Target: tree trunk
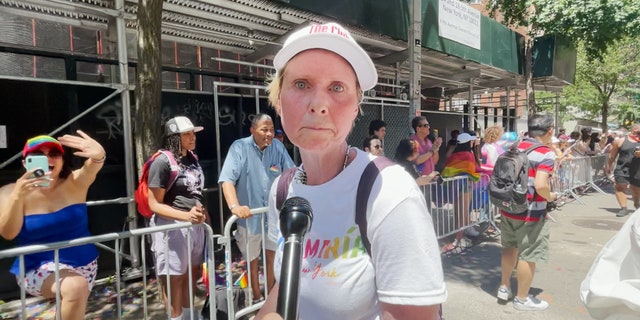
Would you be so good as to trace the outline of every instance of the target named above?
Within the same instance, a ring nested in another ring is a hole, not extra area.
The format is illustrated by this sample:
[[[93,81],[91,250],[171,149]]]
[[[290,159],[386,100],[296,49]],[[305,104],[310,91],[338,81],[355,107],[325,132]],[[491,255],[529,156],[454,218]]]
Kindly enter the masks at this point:
[[[608,129],[608,124],[607,120],[609,115],[609,103],[608,101],[604,101],[602,105],[602,127],[603,133],[606,133]]]
[[[162,1],[150,0],[139,0],[137,15],[138,24],[137,28],[138,38],[137,48],[138,54],[137,77],[137,83],[135,91],[136,103],[134,125],[134,140],[136,148],[136,159],[139,172],[147,158],[161,146],[163,131],[161,127],[161,91],[162,87],[161,76],[161,31]]]
[[[525,89],[527,97],[527,104],[528,114],[531,115],[538,113],[538,109],[535,102],[535,92],[533,86],[533,74],[532,70],[533,66],[533,46],[534,42],[532,37],[530,35],[525,41],[525,68],[524,72],[525,80]]]

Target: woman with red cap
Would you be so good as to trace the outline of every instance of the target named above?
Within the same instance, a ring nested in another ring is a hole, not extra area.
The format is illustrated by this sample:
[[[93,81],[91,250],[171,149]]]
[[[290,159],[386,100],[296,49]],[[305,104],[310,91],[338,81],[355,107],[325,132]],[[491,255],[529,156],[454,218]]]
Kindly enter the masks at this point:
[[[94,181],[106,158],[105,150],[100,144],[79,129],[76,135],[65,135],[57,140],[49,136],[38,136],[27,140],[23,150],[23,157],[34,155],[47,155],[49,165],[44,176],[32,177],[37,169],[27,170],[16,182],[0,187],[0,235],[7,240],[16,239],[18,246],[56,242],[89,236],[86,200],[88,189]],[[29,294],[50,299],[56,298],[56,290],[60,290],[62,319],[84,319],[88,297],[96,278],[98,252],[94,245],[86,244],[59,250],[59,287],[55,282],[55,274],[54,251],[31,254],[24,257],[24,270],[21,269],[17,259],[10,271],[19,279],[19,275],[24,272],[23,281],[17,283]],[[63,146],[78,150],[72,154],[86,159],[81,168],[72,171],[69,165],[63,158],[64,151]]]

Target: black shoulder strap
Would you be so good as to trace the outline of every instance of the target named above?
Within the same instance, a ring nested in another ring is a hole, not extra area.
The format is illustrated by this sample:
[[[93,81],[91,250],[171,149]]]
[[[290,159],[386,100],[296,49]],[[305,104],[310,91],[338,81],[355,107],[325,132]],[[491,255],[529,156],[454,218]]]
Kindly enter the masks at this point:
[[[385,157],[378,157],[367,165],[361,176],[358,187],[356,197],[356,208],[355,221],[359,228],[361,236],[361,240],[368,254],[371,255],[371,245],[367,235],[367,206],[372,187],[377,177],[382,170],[387,167],[394,164],[391,160]]]
[[[528,154],[539,147],[541,147],[544,145],[537,143],[539,144],[534,144],[534,145],[528,148],[524,151],[527,155]]]
[[[282,173],[278,182],[276,198],[276,209],[279,210],[281,209],[282,205],[286,199],[288,193],[288,189],[298,167],[293,167],[287,169]]]

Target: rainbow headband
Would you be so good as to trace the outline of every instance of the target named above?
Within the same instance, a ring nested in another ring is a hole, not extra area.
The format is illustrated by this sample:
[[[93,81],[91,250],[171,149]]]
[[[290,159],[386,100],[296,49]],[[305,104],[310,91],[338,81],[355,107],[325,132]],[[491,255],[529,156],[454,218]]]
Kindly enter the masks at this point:
[[[23,149],[23,158],[29,153],[39,149],[45,146],[59,150],[64,155],[64,150],[62,146],[59,141],[52,137],[44,135],[41,135],[28,139]]]

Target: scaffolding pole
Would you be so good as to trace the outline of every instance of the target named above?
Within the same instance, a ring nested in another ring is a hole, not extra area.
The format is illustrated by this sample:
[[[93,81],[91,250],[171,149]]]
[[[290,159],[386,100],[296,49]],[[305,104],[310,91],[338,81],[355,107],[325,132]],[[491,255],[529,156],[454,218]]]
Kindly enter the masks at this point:
[[[125,165],[126,191],[127,195],[133,195],[135,186],[135,182],[133,178],[135,175],[133,145],[133,140],[131,120],[131,115],[130,94],[129,90],[124,90],[121,95],[122,111],[123,115],[124,147],[125,156],[124,159]],[[129,87],[128,70],[128,62],[126,37],[125,2],[124,0],[115,0],[115,9],[119,12],[115,19],[116,24],[118,61],[120,81],[124,86]],[[132,268],[140,268],[140,263],[139,242],[137,237],[129,240],[129,244]],[[134,202],[130,202],[127,207],[128,211],[128,220],[129,230],[135,230],[137,227],[137,213]]]
[[[409,121],[419,113],[421,102],[421,74],[422,46],[421,42],[422,36],[422,0],[411,0],[409,36],[409,48],[410,82],[409,88],[410,92],[409,96],[410,100],[410,104]]]

